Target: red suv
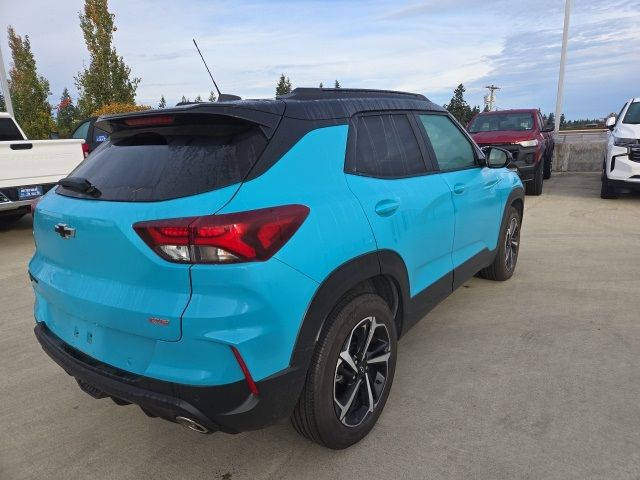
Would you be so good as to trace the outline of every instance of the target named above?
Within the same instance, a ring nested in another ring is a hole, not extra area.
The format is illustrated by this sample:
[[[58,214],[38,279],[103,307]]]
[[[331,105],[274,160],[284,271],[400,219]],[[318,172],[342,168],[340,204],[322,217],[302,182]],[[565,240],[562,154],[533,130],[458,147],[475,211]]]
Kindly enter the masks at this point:
[[[545,124],[539,110],[533,109],[514,109],[479,113],[471,120],[468,126],[468,131],[479,146],[498,146],[508,150],[512,153],[515,164],[518,166],[527,194],[532,195],[538,195],[542,194],[543,180],[551,177],[551,166],[554,148],[553,129],[553,124]]]

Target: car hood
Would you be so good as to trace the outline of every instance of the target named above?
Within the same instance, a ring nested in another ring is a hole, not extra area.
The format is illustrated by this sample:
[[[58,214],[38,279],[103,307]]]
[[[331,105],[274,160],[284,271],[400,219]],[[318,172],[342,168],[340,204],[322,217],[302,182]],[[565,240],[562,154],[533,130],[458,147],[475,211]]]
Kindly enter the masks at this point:
[[[483,132],[471,133],[472,138],[479,144],[500,144],[515,143],[535,139],[535,131],[489,131],[487,132]]]
[[[614,136],[621,138],[629,138],[640,139],[640,125],[632,124],[619,123],[616,127],[613,132]]]

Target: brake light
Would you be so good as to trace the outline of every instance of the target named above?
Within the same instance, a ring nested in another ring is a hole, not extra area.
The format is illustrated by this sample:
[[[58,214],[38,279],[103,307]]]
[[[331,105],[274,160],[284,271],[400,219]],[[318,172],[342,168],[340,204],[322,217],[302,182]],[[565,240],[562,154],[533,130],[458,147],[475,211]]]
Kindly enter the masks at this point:
[[[171,262],[195,264],[214,264],[265,261],[272,257],[293,235],[304,221],[309,213],[308,207],[299,205],[282,206],[229,214],[139,222],[133,225],[136,232],[158,255]]]
[[[151,115],[153,116],[148,116],[129,118],[125,119],[124,122],[127,126],[135,127],[150,126],[169,125],[174,123],[175,117],[171,115]]]
[[[87,157],[89,153],[89,144],[85,142],[86,143],[82,143],[81,146],[84,158],[88,158]]]

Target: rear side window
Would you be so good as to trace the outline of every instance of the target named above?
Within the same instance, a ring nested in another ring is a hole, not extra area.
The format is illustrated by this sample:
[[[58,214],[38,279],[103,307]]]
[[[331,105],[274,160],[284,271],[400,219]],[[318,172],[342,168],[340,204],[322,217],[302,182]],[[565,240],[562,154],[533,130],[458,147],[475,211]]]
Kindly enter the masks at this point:
[[[23,137],[19,130],[12,119],[8,118],[0,118],[0,141],[19,141],[23,140]]]
[[[175,117],[179,123],[172,125],[126,129],[115,133],[74,170],[70,176],[87,178],[101,193],[99,200],[124,201],[159,201],[198,194],[241,182],[255,163],[268,142],[260,129],[253,124],[227,117],[193,114]],[[75,193],[59,187],[59,192],[67,195],[79,196]]]
[[[357,122],[356,133],[355,160],[354,170],[358,173],[369,176],[385,178],[401,178],[425,173],[426,169],[420,148],[409,120],[405,114],[387,114],[360,117]]]
[[[470,142],[454,124],[447,115],[420,115],[420,119],[425,129],[435,154],[440,170],[454,170],[472,167],[476,165],[472,146]]]
[[[86,139],[86,138],[90,124],[90,120],[85,122],[79,125],[73,133],[72,138],[77,139]]]

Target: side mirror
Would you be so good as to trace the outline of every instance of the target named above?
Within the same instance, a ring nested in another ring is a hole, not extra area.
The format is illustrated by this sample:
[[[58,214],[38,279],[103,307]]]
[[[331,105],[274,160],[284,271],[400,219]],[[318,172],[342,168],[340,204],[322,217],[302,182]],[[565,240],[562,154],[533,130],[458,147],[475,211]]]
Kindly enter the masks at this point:
[[[606,119],[605,125],[608,129],[612,131],[614,129],[616,122],[616,118],[615,116],[611,116]]]
[[[482,147],[482,151],[485,155],[486,161],[486,166],[489,168],[500,168],[507,167],[513,160],[512,154],[509,151],[502,148],[491,146],[486,147]]]
[[[548,123],[544,125],[541,131],[545,133],[549,133],[554,131],[555,127],[554,123]]]

